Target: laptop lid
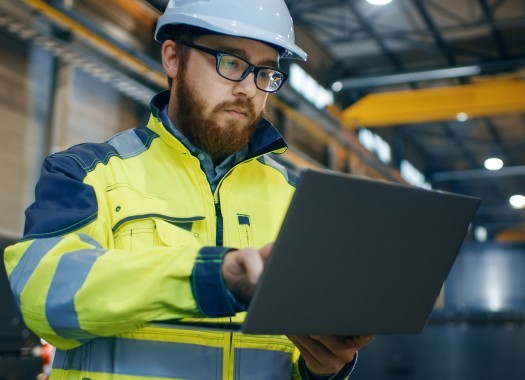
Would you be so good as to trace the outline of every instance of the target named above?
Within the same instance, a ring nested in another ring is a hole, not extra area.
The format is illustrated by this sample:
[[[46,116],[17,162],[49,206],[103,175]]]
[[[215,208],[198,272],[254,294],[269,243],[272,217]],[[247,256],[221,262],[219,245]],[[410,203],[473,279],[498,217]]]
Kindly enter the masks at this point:
[[[471,220],[481,201],[477,198],[373,180],[336,172],[306,170],[297,188],[267,264],[250,304],[242,331],[250,334],[341,335],[419,333],[423,328],[463,242]]]

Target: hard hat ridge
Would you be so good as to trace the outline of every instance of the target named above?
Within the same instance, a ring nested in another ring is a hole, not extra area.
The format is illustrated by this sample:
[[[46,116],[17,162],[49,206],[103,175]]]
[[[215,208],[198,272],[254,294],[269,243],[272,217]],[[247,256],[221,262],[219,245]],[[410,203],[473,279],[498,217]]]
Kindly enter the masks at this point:
[[[184,24],[209,30],[216,33],[254,39],[276,47],[281,53],[281,58],[297,58],[306,60],[306,53],[296,45],[293,24],[289,11],[284,0],[170,0],[164,13],[158,19],[155,35],[157,41],[162,42],[170,37],[168,32],[169,26]]]

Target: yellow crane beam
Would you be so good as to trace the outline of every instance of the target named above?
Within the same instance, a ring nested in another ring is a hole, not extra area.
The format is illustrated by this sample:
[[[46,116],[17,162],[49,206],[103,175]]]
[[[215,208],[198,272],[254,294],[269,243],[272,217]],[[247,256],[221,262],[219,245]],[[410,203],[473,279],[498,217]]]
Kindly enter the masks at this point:
[[[412,90],[397,92],[376,93],[367,95],[342,112],[342,118],[345,124],[351,127],[378,127],[439,121],[454,120],[460,114],[464,114],[470,118],[525,112],[525,80],[514,79],[488,81],[472,84],[438,88]]]
[[[147,65],[123,50],[109,42],[103,38],[95,34],[90,30],[56,9],[42,0],[23,0],[23,2],[41,13],[50,19],[81,37],[93,45],[97,47],[116,60],[126,65],[136,72],[141,74],[156,84],[162,87],[167,87],[167,80],[163,73],[154,70]]]

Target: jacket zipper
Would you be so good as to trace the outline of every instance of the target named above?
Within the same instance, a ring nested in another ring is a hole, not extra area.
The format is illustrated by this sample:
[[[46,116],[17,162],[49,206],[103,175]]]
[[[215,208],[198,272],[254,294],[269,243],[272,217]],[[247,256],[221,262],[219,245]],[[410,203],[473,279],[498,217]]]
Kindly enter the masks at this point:
[[[214,195],[214,201],[216,220],[216,245],[219,246],[223,246],[223,218],[221,210],[219,194],[218,190],[218,186],[217,188]]]
[[[220,203],[219,190],[224,180],[236,167],[245,163],[252,160],[256,160],[257,158],[272,152],[268,152],[266,153],[262,153],[258,155],[248,158],[238,163],[227,171],[221,179],[217,185],[213,194],[214,205],[215,209],[216,219],[216,246],[223,246],[224,241],[223,238],[223,218],[221,210]]]
[[[222,376],[222,380],[230,380],[234,378],[234,368],[233,339],[233,334],[228,332],[228,338],[224,340],[222,351],[223,351]],[[215,190],[213,197],[215,210],[216,222],[216,246],[223,246],[223,218],[221,208],[219,193],[219,189],[222,183],[222,178]],[[223,178],[227,175],[229,174],[227,172]]]
[[[229,332],[229,339],[225,339],[223,346],[223,368],[222,375],[224,380],[232,380],[234,377],[234,371],[235,365],[234,358],[233,333]],[[223,216],[221,210],[221,206],[219,194],[219,190],[225,178],[232,172],[235,167],[233,167],[223,176],[217,185],[213,197],[216,219],[216,246],[223,246],[224,241],[223,236]],[[247,160],[234,165],[237,166],[247,161]],[[256,159],[256,157],[252,157],[251,159]]]

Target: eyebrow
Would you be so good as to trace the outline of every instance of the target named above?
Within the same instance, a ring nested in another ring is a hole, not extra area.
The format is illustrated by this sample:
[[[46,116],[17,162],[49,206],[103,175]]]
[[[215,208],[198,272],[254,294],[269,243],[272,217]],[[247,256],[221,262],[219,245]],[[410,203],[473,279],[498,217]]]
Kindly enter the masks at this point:
[[[246,60],[249,61],[247,55],[246,50],[229,46],[224,46],[220,45],[215,49],[225,52],[237,55]],[[260,66],[268,66],[272,67],[279,68],[279,65],[278,61],[272,59],[268,59],[257,65]]]

